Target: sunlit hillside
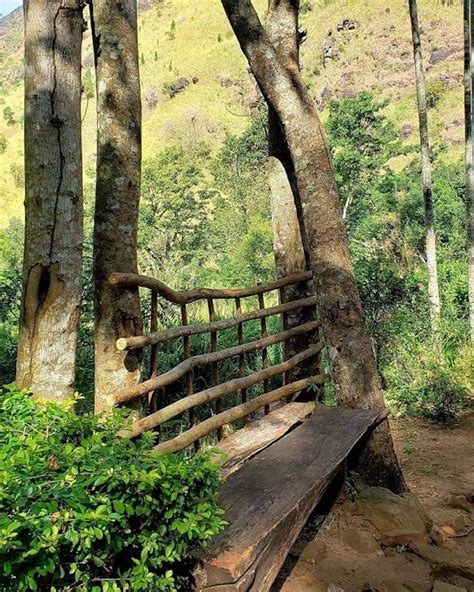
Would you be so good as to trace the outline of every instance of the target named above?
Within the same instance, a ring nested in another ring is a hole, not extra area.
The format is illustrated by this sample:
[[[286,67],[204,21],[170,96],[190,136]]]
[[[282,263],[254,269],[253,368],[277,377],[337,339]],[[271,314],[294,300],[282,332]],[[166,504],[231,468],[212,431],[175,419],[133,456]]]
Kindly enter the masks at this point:
[[[259,94],[227,21],[219,0],[143,0],[139,20],[144,128],[144,159],[158,152],[166,145],[204,141],[214,149],[219,146],[227,130],[237,132],[245,128]],[[387,113],[398,123],[406,140],[416,139],[416,107],[409,21],[405,0],[311,0],[302,2],[302,28],[307,29],[308,37],[302,48],[304,75],[314,97],[323,112],[328,99],[351,96],[364,88],[388,100]],[[431,133],[435,142],[444,142],[450,147],[446,157],[452,159],[461,153],[463,132],[462,49],[462,18],[460,6],[446,7],[430,0],[420,3],[420,20],[422,24],[430,103]],[[5,226],[11,217],[22,217],[23,170],[22,159],[22,18],[20,9],[0,21],[0,175],[0,226]],[[95,105],[84,96],[84,165],[87,182],[93,178],[95,146]],[[90,77],[93,71],[89,29],[84,35],[83,75]],[[346,18],[354,19],[355,30],[337,31],[337,23]],[[331,43],[333,56],[323,67],[322,50],[325,43]],[[267,1],[259,0],[256,4],[263,14]]]

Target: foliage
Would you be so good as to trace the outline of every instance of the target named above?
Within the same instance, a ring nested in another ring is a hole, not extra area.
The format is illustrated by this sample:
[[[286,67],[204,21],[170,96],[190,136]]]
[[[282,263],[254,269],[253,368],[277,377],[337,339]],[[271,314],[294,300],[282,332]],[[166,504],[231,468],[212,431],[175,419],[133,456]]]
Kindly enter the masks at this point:
[[[205,453],[188,459],[150,452],[151,436],[132,443],[115,435],[125,422],[117,415],[105,421],[89,414],[80,416],[71,413],[64,405],[35,403],[26,392],[8,386],[0,398],[0,418],[2,426],[0,437],[0,588],[7,590],[88,590],[92,592],[135,590],[176,590],[180,585],[175,563],[186,557],[194,547],[202,545],[224,526],[215,500],[219,480],[216,469]]]
[[[446,92],[446,85],[440,80],[429,80],[426,84],[426,107],[432,109],[438,106],[439,103],[443,97]]]
[[[166,149],[153,159],[145,162],[142,179],[142,205],[139,224],[140,233],[139,240],[139,248],[141,252],[141,260],[155,276],[161,276],[170,269],[180,269],[182,274],[189,270],[188,278],[192,273],[191,262],[193,269],[200,266],[206,255],[206,244],[208,235],[209,213],[209,204],[213,191],[206,183],[202,170],[202,166],[209,153],[202,145],[200,150],[192,153],[185,152],[183,148],[175,147]]]

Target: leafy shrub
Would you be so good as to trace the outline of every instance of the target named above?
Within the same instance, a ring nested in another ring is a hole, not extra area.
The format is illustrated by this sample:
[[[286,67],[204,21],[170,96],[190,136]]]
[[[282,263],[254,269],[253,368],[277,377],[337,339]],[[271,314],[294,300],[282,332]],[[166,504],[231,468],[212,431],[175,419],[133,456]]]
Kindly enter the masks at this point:
[[[446,91],[446,87],[444,83],[440,80],[432,80],[427,82],[426,87],[426,104],[427,108],[435,108],[439,103]]]
[[[386,369],[385,374],[388,384],[388,400],[390,407],[400,415],[409,415],[423,418],[442,423],[452,420],[463,410],[466,404],[466,396],[469,389],[469,371],[450,361],[440,344],[439,350],[421,342],[416,342],[415,335],[410,343],[404,335],[399,337],[399,344],[391,362]]]
[[[0,397],[0,420],[2,427],[0,435],[0,590],[85,590],[96,592],[131,590],[175,591],[184,581],[177,573],[177,563],[188,555],[193,547],[200,546],[222,528],[221,512],[216,506],[216,492],[219,480],[215,467],[205,454],[186,458],[150,452],[151,434],[136,443],[118,438],[115,432],[125,424],[119,414],[105,421],[89,414],[81,416],[71,413],[67,407],[52,403],[35,403],[26,392],[7,387]]]

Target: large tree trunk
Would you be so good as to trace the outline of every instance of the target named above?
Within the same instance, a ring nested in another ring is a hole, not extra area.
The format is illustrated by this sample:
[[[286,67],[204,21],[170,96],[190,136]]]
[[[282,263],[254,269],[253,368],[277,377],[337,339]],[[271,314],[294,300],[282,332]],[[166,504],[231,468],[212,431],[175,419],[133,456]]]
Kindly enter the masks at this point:
[[[90,7],[96,69],[98,138],[97,143],[97,168],[94,240],[95,324],[95,409],[98,414],[110,409],[107,396],[138,381],[140,370],[140,352],[118,352],[115,345],[116,338],[141,334],[142,324],[138,289],[107,285],[107,277],[112,272],[137,272],[137,229],[141,166],[141,109],[137,33],[137,0],[94,0]]]
[[[425,245],[428,276],[428,289],[430,304],[430,312],[433,330],[436,331],[440,314],[440,303],[437,268],[436,245],[436,239],[434,225],[432,191],[432,177],[427,115],[425,82],[422,55],[416,0],[409,0],[409,7],[411,22],[414,55],[420,136],[420,148],[425,221]]]
[[[294,194],[297,190],[295,174],[285,137],[277,115],[270,104],[268,110],[268,140],[269,148],[268,175],[271,198],[273,237],[273,243],[277,276],[282,277],[307,270],[308,265],[305,256],[295,202]],[[268,11],[265,28],[270,41],[275,48],[285,66],[289,70],[299,71],[298,21],[299,3],[288,0],[269,0]],[[287,302],[308,297],[313,290],[306,283],[289,286],[281,291],[281,302]],[[310,335],[304,335],[285,344],[285,357],[289,358],[309,347],[313,339]],[[309,309],[291,312],[286,316],[285,323],[288,328],[307,322],[314,317]],[[298,380],[314,374],[314,360],[309,360],[288,373],[289,380]],[[314,399],[316,393],[308,391],[307,395]]]
[[[284,131],[295,172],[297,187],[297,208],[306,256],[314,273],[314,287],[318,302],[326,341],[333,366],[333,374],[340,403],[350,407],[384,409],[384,403],[371,342],[366,329],[359,295],[351,262],[332,165],[326,139],[315,106],[306,89],[298,72],[285,68],[264,30],[250,0],[222,0],[223,6],[253,73],[266,99],[277,115]],[[405,485],[394,450],[387,422],[375,432],[368,446],[368,457],[362,468],[366,481],[386,486],[395,491],[403,490]]]
[[[36,397],[59,401],[73,394],[78,320],[80,311],[82,259],[82,178],[80,108],[81,86],[82,2],[78,0],[24,0],[25,51],[25,243],[23,269],[23,292],[18,349],[17,374],[18,386],[30,389]]]
[[[468,275],[469,315],[471,338],[474,342],[474,173],[473,166],[474,162],[473,151],[474,146],[473,139],[473,117],[474,111],[473,98],[473,78],[474,74],[473,53],[473,44],[474,34],[472,12],[472,4],[471,0],[464,0],[464,32],[465,48],[464,75],[465,97],[465,149],[466,185],[467,230]]]

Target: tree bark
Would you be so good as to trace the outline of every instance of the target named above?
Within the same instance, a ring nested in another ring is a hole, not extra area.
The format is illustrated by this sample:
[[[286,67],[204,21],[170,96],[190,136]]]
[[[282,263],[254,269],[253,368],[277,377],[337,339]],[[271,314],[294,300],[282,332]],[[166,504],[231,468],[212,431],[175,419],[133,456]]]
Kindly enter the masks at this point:
[[[428,276],[428,289],[430,304],[430,313],[433,331],[436,331],[440,314],[440,302],[437,267],[436,244],[436,239],[434,225],[432,192],[432,177],[426,99],[426,93],[420,35],[417,11],[417,0],[409,0],[409,7],[411,23],[414,55],[420,137],[420,149],[425,221],[425,245]]]
[[[97,100],[97,162],[96,203],[94,227],[95,336],[95,412],[100,413],[110,411],[107,396],[138,382],[140,373],[141,351],[119,352],[114,345],[118,338],[143,334],[138,288],[107,284],[107,276],[113,272],[137,273],[137,230],[141,166],[141,110],[137,31],[137,0],[94,0],[91,4],[91,20],[96,70]]]
[[[473,78],[474,74],[473,53],[473,42],[474,34],[472,12],[472,4],[471,0],[464,0],[464,31],[465,49],[464,72],[465,102],[465,150],[466,184],[467,238],[468,270],[469,319],[470,325],[471,340],[474,341],[474,173],[473,166],[474,162],[473,151],[474,146],[473,139],[473,115],[474,111],[473,98]]]
[[[24,0],[25,53],[25,238],[23,268],[23,289],[17,361],[17,383],[19,387],[30,389],[36,397],[60,401],[72,395],[74,388],[77,330],[80,311],[83,231],[82,220],[82,172],[80,110],[81,88],[81,51],[83,24],[81,0]]]
[[[286,140],[277,115],[270,104],[268,107],[268,145],[269,149],[268,176],[271,198],[273,237],[273,244],[277,277],[283,277],[306,270],[309,266],[306,260],[296,208],[294,194],[297,190],[295,174]],[[287,69],[299,72],[298,20],[299,12],[299,0],[269,0],[267,17],[265,28],[270,41]],[[306,298],[313,292],[307,283],[301,283],[281,289],[281,301],[286,302]],[[309,347],[313,340],[312,336],[304,335],[285,344],[285,360]],[[309,376],[315,372],[315,366],[320,364],[320,355],[317,361],[309,360],[288,372],[288,380],[298,380]],[[290,328],[309,321],[315,316],[308,308],[289,313],[285,317],[285,325]],[[320,396],[312,391],[303,396],[313,398]]]
[[[314,274],[314,290],[318,301],[325,337],[332,363],[339,402],[348,407],[372,408],[383,411],[385,407],[372,345],[366,329],[359,295],[350,258],[335,179],[326,138],[317,114],[316,108],[303,83],[299,72],[285,68],[262,26],[250,0],[222,0],[225,11],[263,94],[276,113],[284,132],[294,169],[297,184],[296,203],[305,252]],[[394,450],[388,425],[386,421],[374,434],[367,448],[367,459],[361,467],[367,482],[386,486],[395,491],[402,491],[406,486]]]

